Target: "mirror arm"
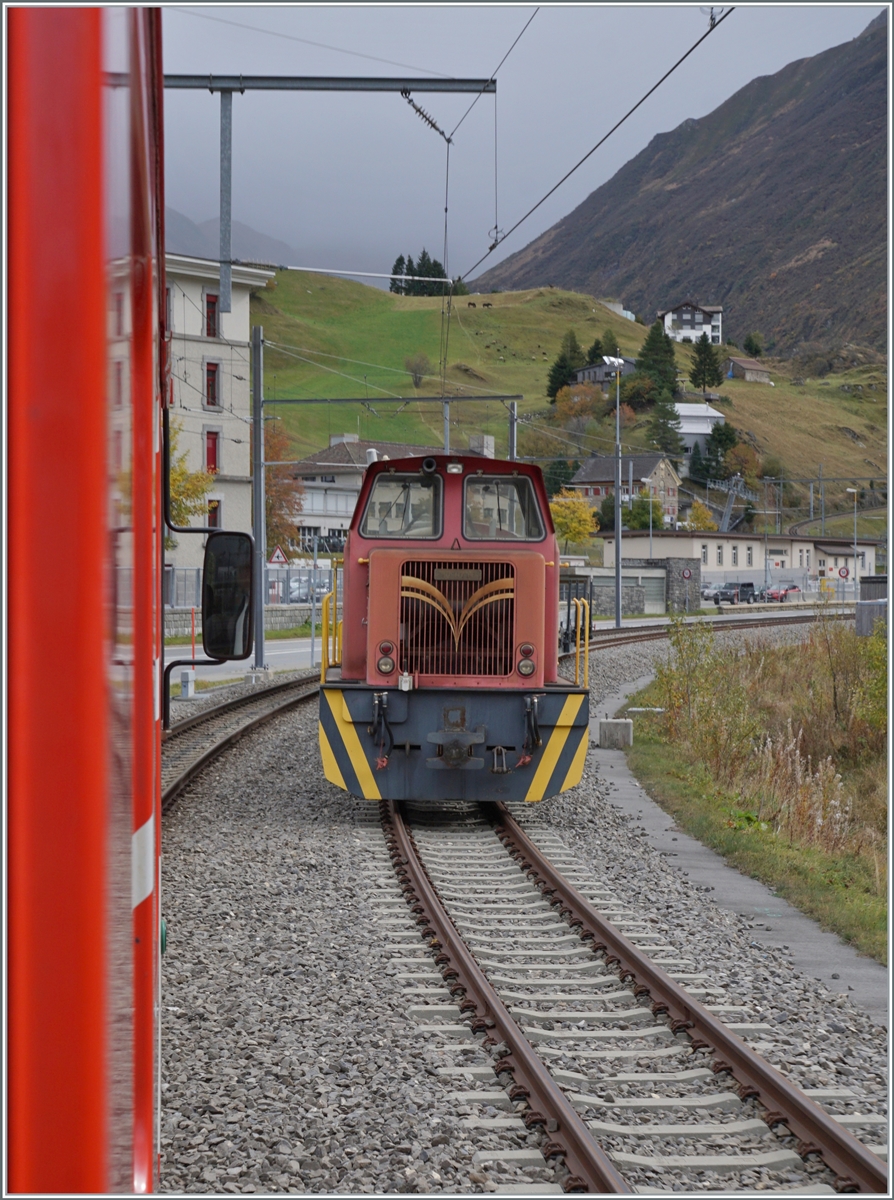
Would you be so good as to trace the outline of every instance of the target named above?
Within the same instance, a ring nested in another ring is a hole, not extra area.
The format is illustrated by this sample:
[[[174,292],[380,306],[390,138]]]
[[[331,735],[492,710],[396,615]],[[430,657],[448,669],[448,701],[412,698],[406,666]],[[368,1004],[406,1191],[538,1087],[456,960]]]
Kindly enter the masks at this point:
[[[163,479],[163,505],[165,526],[173,533],[203,534],[220,531],[212,527],[205,526],[201,527],[193,526],[181,527],[174,524],[171,512],[171,500],[170,485],[171,471],[170,440],[170,418],[168,405],[164,405],[162,409],[163,418],[162,441]]]
[[[163,729],[166,731],[170,729],[170,675],[174,668],[182,666],[209,665],[218,665],[231,660],[212,658],[206,658],[201,660],[189,659],[175,660],[171,662],[164,668],[162,688],[163,710]]]

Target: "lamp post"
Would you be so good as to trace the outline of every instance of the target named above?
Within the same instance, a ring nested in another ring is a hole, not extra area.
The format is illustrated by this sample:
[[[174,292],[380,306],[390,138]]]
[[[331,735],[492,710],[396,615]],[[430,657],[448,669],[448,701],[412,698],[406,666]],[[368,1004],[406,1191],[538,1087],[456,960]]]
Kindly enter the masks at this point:
[[[640,481],[649,487],[649,558],[653,559],[652,523],[653,517],[653,498],[651,494],[651,484],[649,479],[644,478]]]
[[[615,573],[615,626],[620,629],[622,622],[621,533],[621,487],[622,465],[620,433],[620,404],[619,393],[621,369],[624,364],[618,348],[616,356],[603,356],[604,363],[616,371],[616,433],[615,456],[615,497],[614,514],[616,554]]]
[[[859,598],[859,579],[857,567],[857,504],[859,492],[856,488],[846,488],[846,492],[854,494],[854,537],[853,541],[854,557],[854,573],[855,603]]]

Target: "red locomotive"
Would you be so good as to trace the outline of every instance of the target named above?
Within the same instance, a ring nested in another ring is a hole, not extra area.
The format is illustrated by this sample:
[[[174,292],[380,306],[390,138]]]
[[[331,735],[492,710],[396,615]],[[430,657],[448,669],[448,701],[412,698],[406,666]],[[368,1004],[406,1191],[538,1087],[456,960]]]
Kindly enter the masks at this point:
[[[340,664],[325,667],[320,704],[320,743],[325,775],[332,783],[362,798],[408,800],[416,807],[451,808],[490,799],[535,802],[573,787],[581,778],[587,746],[588,688],[558,675],[559,554],[540,468],[515,462],[447,455],[377,462],[368,469],[345,545],[343,615],[339,638]]]

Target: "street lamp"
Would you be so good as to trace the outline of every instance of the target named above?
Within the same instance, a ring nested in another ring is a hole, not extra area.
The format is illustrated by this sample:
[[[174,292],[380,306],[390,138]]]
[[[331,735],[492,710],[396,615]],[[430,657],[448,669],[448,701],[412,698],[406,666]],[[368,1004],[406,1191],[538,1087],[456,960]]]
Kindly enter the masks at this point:
[[[649,558],[653,558],[652,525],[653,499],[651,492],[651,485],[650,480],[642,477],[641,482],[649,487]]]
[[[855,603],[859,598],[859,580],[857,568],[857,503],[859,494],[858,489],[852,488],[846,488],[846,492],[854,494],[854,573]]]
[[[614,514],[616,554],[615,573],[615,626],[620,629],[622,623],[621,562],[621,482],[622,466],[620,432],[620,401],[619,394],[621,370],[623,366],[623,360],[618,349],[617,356],[603,356],[604,363],[616,372],[616,433],[615,456],[615,497]]]

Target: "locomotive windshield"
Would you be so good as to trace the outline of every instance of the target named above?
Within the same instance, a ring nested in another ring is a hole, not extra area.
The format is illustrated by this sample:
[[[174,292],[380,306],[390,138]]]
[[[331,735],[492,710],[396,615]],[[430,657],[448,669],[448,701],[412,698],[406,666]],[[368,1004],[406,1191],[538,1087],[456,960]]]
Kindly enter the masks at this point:
[[[501,476],[494,477],[470,477],[465,483],[464,536],[469,539],[490,540],[519,540],[540,541],[544,536],[544,527],[537,500],[529,478],[522,476]]]
[[[434,538],[440,536],[442,521],[442,480],[437,474],[425,476],[414,475],[410,476],[383,473],[378,475],[373,485],[360,528],[360,535],[369,538]]]

